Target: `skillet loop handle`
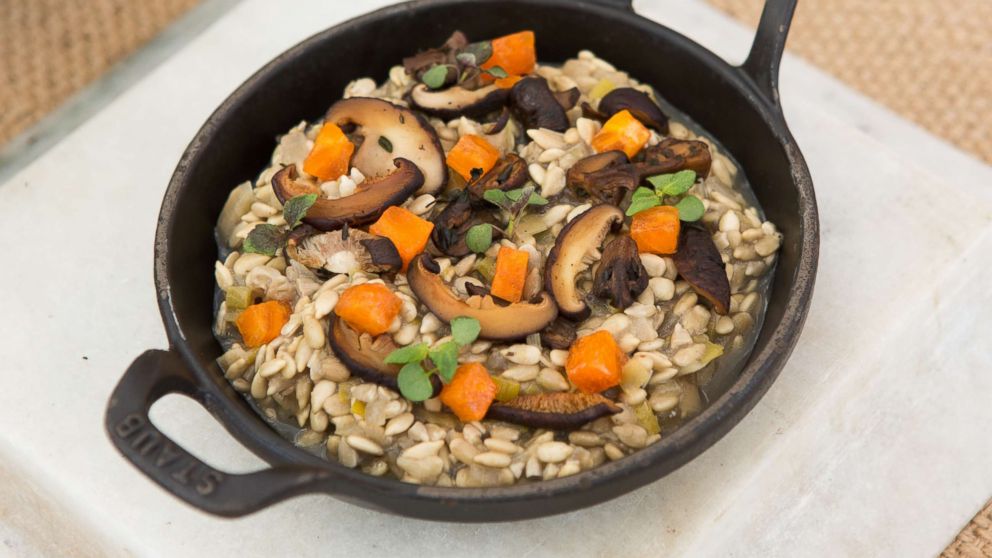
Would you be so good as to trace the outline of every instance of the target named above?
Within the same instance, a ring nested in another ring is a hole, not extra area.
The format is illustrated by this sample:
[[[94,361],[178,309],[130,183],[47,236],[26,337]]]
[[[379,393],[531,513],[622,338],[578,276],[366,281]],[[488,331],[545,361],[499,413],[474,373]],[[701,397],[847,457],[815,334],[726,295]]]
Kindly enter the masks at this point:
[[[798,0],[766,0],[755,37],[747,59],[741,66],[741,70],[749,77],[766,100],[776,108],[780,108],[778,88],[780,62],[783,54],[789,29]]]
[[[180,447],[150,422],[148,412],[154,402],[170,393],[186,394],[211,411],[210,397],[197,387],[197,382],[173,351],[149,350],[137,358],[130,366],[112,394],[106,411],[105,426],[112,442],[122,454],[145,474],[173,495],[201,510],[221,516],[234,517],[248,514],[295,495],[305,492],[312,481],[325,474],[295,466],[282,466],[246,474],[230,474],[217,470]]]

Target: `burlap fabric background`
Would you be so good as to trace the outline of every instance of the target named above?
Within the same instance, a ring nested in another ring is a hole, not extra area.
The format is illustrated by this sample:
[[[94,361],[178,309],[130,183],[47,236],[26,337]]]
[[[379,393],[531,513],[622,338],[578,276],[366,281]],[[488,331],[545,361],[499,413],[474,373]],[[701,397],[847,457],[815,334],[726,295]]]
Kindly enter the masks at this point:
[[[814,0],[800,1],[789,42],[790,50],[907,118],[986,161],[992,162],[992,0]],[[0,146],[29,127],[147,41],[200,0],[0,0]],[[962,532],[942,555],[949,557],[992,556],[992,502]],[[756,23],[764,0],[706,0],[752,27]]]

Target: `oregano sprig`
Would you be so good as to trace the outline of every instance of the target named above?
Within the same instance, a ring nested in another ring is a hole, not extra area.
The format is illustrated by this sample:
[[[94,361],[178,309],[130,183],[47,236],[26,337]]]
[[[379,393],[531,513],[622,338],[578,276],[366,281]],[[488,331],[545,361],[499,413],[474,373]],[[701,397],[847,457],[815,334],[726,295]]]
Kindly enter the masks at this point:
[[[399,390],[404,397],[412,401],[422,401],[430,398],[433,392],[430,376],[436,373],[444,383],[449,383],[453,378],[457,369],[459,352],[462,347],[469,345],[476,340],[481,330],[480,324],[475,318],[460,316],[451,320],[450,325],[452,339],[434,348],[430,348],[423,342],[399,348],[391,352],[385,359],[386,364],[403,364],[397,378]]]
[[[289,232],[285,231],[278,226],[267,223],[261,223],[252,228],[243,244],[243,252],[264,254],[270,256],[274,256],[278,250],[284,246]],[[299,225],[309,209],[313,206],[317,199],[317,194],[307,194],[296,196],[287,201],[283,208],[283,217],[290,229],[294,228]]]
[[[695,195],[685,195],[695,182],[697,177],[694,170],[684,170],[676,173],[658,175],[647,178],[647,182],[651,184],[654,188],[640,187],[633,192],[630,203],[626,211],[626,216],[632,216],[646,209],[664,204],[666,199],[681,198],[673,205],[679,210],[679,219],[688,222],[698,221],[706,210],[703,204]]]
[[[522,216],[526,207],[533,205],[538,206],[546,205],[548,201],[536,192],[536,187],[533,183],[529,183],[522,188],[506,191],[495,189],[486,190],[483,195],[484,199],[500,208],[506,216],[507,223],[505,233],[507,237],[511,237],[516,224]]]

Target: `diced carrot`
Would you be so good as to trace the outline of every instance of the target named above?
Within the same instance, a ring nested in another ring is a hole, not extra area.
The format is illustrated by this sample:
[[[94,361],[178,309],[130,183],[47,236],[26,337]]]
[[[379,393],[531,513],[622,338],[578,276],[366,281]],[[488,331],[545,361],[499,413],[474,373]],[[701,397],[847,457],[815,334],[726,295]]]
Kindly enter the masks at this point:
[[[466,180],[472,180],[472,169],[479,169],[482,175],[492,169],[500,157],[500,152],[485,139],[476,135],[469,134],[461,137],[456,144],[447,155],[447,165]]]
[[[650,208],[636,213],[632,218],[630,229],[630,235],[637,245],[639,252],[663,255],[674,254],[677,250],[680,227],[678,208],[671,206],[663,205]]]
[[[523,289],[526,279],[529,254],[525,251],[501,246],[497,254],[495,272],[490,291],[492,295],[510,302],[519,302],[522,297]]]
[[[504,78],[495,79],[494,84],[499,88],[504,89],[508,89],[513,87],[516,83],[522,79],[522,76],[516,75],[509,75]]]
[[[355,146],[338,126],[332,123],[324,123],[315,141],[314,146],[304,161],[303,170],[307,173],[318,178],[323,181],[334,180],[349,172],[350,162]]]
[[[489,69],[498,66],[511,76],[522,76],[532,72],[536,64],[535,35],[532,31],[522,31],[491,40],[492,50],[492,56],[480,66],[484,69]],[[483,74],[483,81],[489,81],[494,79],[487,74]]]
[[[373,283],[365,283],[350,287],[342,292],[334,309],[335,314],[357,331],[375,336],[387,332],[402,307],[402,301],[384,285]]]
[[[592,139],[591,146],[599,153],[612,150],[623,150],[631,160],[646,144],[651,136],[651,132],[626,109],[616,113],[604,124],[602,128]]]
[[[370,233],[390,239],[395,246],[403,262],[402,269],[405,273],[410,261],[425,249],[434,226],[432,222],[423,219],[404,208],[397,206],[390,206],[369,229]]]
[[[580,338],[571,345],[566,362],[566,372],[571,383],[584,393],[597,393],[621,383],[621,374],[626,358],[609,332],[601,330]]]
[[[237,317],[236,324],[244,342],[249,347],[258,347],[269,342],[278,337],[283,326],[288,322],[290,315],[290,310],[285,304],[273,300],[249,306]]]
[[[452,381],[443,387],[440,396],[441,402],[448,406],[462,422],[467,422],[481,420],[486,414],[498,390],[497,386],[486,369],[478,362],[464,363],[458,367]]]

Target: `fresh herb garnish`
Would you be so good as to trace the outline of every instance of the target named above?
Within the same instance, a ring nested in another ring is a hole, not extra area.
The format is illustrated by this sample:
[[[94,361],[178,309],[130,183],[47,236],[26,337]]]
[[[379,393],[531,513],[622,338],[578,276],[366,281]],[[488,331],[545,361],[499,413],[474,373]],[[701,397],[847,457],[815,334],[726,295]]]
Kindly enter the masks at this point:
[[[498,66],[494,66],[491,68],[483,70],[483,72],[488,74],[493,77],[499,79],[508,77],[509,75],[502,67]]]
[[[481,328],[477,319],[462,316],[452,319],[450,323],[452,339],[430,350],[426,343],[419,343],[396,349],[385,358],[386,363],[403,365],[397,378],[398,386],[401,394],[411,401],[422,401],[431,397],[433,389],[430,379],[430,374],[437,374],[444,383],[450,383],[457,369],[459,349],[476,341]],[[425,368],[425,363],[429,363],[431,367]]]
[[[489,249],[492,243],[492,225],[485,223],[472,226],[467,232],[465,239],[467,247],[473,252],[478,253],[482,253]]]
[[[384,136],[380,136],[378,140],[379,146],[389,153],[393,153],[393,144],[389,139]]]
[[[548,200],[536,193],[536,185],[529,181],[523,188],[506,191],[495,189],[484,191],[483,198],[502,209],[507,221],[505,232],[506,236],[511,236],[516,224],[522,216],[526,207],[533,205],[539,206],[548,204]]]
[[[437,65],[432,67],[421,75],[421,81],[431,89],[440,89],[447,82],[451,66],[447,65]]]
[[[306,195],[295,196],[286,202],[283,212],[284,218],[290,228],[294,228],[299,225],[309,209],[314,205],[317,199],[317,194],[304,194]]]
[[[243,250],[248,253],[257,253],[269,256],[273,256],[283,244],[285,234],[275,225],[263,223],[255,226],[249,233],[243,244]]]
[[[685,195],[695,182],[697,177],[695,172],[691,170],[684,170],[677,173],[658,175],[647,178],[647,182],[655,188],[640,187],[636,189],[632,195],[630,203],[626,211],[626,216],[632,216],[644,210],[661,205],[666,202],[666,198],[682,198],[672,204],[679,210],[679,219],[688,222],[698,221],[705,212],[705,208],[700,199],[693,195]]]
[[[283,231],[278,226],[267,223],[261,223],[253,227],[244,241],[242,249],[246,252],[263,254],[270,256],[274,256],[278,250],[284,246],[288,235],[288,231]],[[287,201],[283,208],[283,217],[290,229],[294,228],[300,224],[308,211],[315,203],[318,198],[317,194],[307,194],[296,196]]]
[[[457,61],[466,66],[475,67],[485,63],[492,55],[492,43],[488,40],[469,44],[462,48],[456,56]]]

